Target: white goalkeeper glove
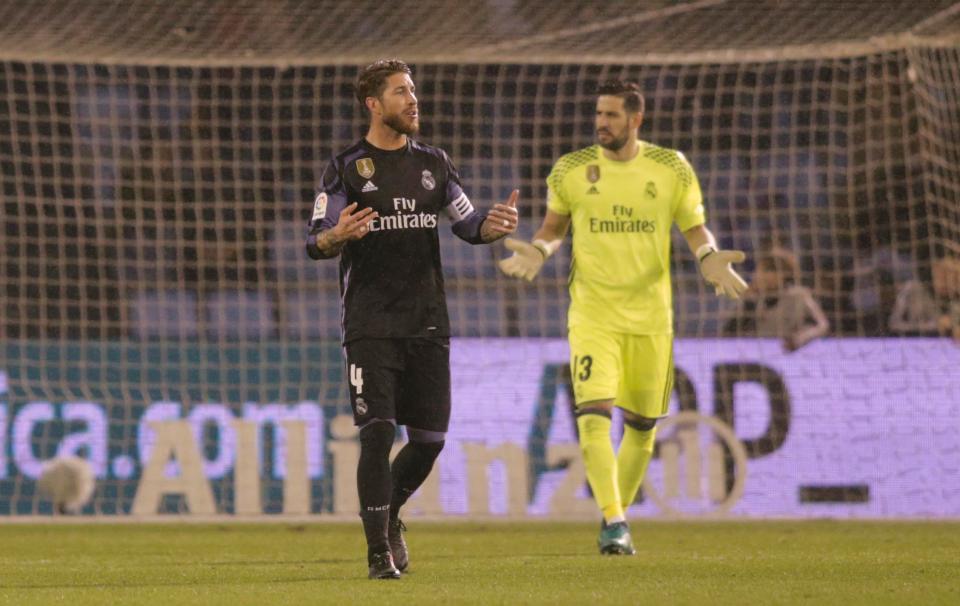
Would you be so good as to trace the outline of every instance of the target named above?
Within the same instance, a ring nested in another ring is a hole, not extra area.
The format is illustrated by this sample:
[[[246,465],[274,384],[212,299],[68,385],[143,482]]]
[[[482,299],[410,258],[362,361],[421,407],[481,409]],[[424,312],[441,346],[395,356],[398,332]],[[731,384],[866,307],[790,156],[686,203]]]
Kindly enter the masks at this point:
[[[732,250],[718,250],[712,245],[706,244],[699,247],[696,253],[702,275],[706,281],[714,287],[717,296],[724,295],[731,299],[739,299],[741,294],[748,289],[748,285],[735,270],[731,267],[731,263],[739,263],[745,261],[746,255],[742,251]]]
[[[538,273],[546,259],[558,249],[562,241],[556,240],[549,242],[539,239],[530,243],[514,238],[506,238],[504,242],[506,247],[513,252],[511,256],[498,262],[498,266],[503,273],[511,277],[522,278],[531,282]]]

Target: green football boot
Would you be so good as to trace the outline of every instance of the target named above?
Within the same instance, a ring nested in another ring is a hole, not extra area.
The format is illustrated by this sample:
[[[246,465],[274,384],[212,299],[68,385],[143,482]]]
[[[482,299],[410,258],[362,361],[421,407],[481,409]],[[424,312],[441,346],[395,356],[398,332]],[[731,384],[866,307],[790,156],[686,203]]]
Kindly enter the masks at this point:
[[[636,553],[632,543],[632,540],[627,522],[619,522],[608,525],[603,520],[598,541],[599,550],[602,555],[633,555]]]

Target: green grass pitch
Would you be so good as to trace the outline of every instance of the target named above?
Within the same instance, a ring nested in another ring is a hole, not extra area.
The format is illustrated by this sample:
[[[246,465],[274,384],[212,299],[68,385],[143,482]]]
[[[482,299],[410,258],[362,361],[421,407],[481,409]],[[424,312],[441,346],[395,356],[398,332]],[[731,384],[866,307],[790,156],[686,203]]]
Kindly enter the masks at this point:
[[[0,526],[0,604],[230,604],[575,604],[583,606],[630,604],[960,604],[960,523],[808,521],[786,522],[633,522],[637,557],[600,557],[596,552],[597,524],[532,522],[432,522],[408,520],[412,571],[399,581],[368,581],[360,523],[260,524],[8,524]]]

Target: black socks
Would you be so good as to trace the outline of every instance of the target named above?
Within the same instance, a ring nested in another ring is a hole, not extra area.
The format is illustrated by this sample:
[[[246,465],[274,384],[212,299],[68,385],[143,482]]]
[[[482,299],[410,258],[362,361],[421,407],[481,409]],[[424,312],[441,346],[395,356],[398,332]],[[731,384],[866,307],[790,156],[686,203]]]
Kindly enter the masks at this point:
[[[425,480],[428,476],[436,459],[445,444],[443,440],[435,442],[419,442],[409,441],[396,456],[392,468],[392,494],[390,502],[389,514],[391,519],[397,518],[400,509]]]
[[[361,446],[360,457],[357,470],[357,483],[361,517],[368,547],[368,555],[388,551],[387,526],[392,488],[389,455],[395,439],[396,430],[392,423],[378,421],[363,427],[359,434]]]
[[[444,446],[444,441],[428,442],[409,441],[396,456],[391,470],[389,459],[397,431],[392,423],[378,421],[369,424],[362,428],[359,435],[361,448],[357,471],[357,483],[361,517],[368,547],[368,556],[388,551],[387,528],[389,519],[397,517],[400,509],[430,474],[435,461]]]

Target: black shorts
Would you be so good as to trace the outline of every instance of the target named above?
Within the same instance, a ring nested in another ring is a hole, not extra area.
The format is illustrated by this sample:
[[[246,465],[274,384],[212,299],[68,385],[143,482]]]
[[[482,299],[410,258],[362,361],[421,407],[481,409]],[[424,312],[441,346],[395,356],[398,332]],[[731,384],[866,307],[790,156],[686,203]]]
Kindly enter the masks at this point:
[[[449,338],[430,338],[362,339],[349,342],[344,347],[349,392],[356,425],[363,425],[375,418],[396,420],[397,424],[430,431],[447,432],[451,409],[451,387],[449,357],[450,353]]]

